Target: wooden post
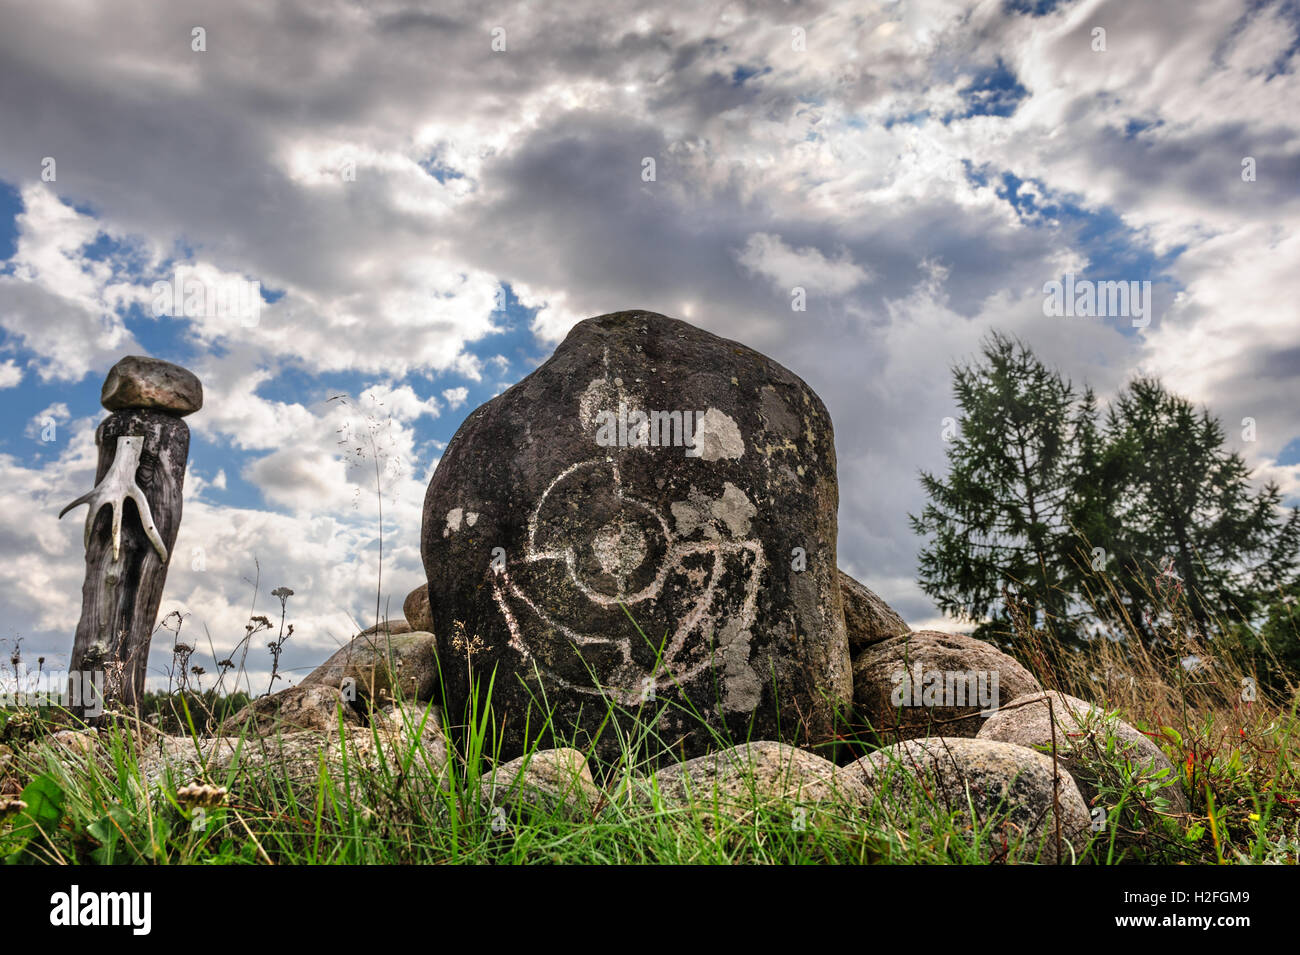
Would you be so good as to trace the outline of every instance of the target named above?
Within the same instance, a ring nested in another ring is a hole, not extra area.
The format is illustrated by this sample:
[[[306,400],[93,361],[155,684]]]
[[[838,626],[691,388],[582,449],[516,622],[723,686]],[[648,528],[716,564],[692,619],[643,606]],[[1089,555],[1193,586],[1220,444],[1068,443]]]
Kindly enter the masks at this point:
[[[115,365],[105,382],[103,403],[113,411],[97,428],[98,463],[95,489],[64,509],[64,513],[82,503],[90,504],[86,528],[86,569],[82,594],[82,611],[75,637],[70,665],[73,703],[96,723],[98,706],[78,697],[78,691],[98,681],[102,685],[103,703],[133,708],[143,695],[151,639],[182,514],[182,492],[189,445],[189,429],[180,416],[201,407],[202,394],[198,379],[183,368],[153,359],[130,357]]]

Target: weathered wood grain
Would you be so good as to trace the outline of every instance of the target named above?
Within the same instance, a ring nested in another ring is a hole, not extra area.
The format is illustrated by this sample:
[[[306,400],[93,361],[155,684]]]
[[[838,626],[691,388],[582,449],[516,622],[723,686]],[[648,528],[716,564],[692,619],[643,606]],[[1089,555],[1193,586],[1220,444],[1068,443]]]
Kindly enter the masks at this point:
[[[123,501],[120,554],[115,561],[113,552],[111,508],[105,505],[95,517],[87,547],[82,612],[75,638],[70,667],[73,675],[102,670],[107,704],[132,708],[143,694],[150,643],[182,514],[182,491],[189,444],[189,429],[183,420],[171,414],[150,410],[133,409],[113,412],[97,428],[98,463],[96,485],[103,480],[113,462],[118,436],[139,435],[144,438],[141,459],[135,478],[146,499],[158,533],[166,547],[168,558],[165,562],[147,538],[135,503]]]

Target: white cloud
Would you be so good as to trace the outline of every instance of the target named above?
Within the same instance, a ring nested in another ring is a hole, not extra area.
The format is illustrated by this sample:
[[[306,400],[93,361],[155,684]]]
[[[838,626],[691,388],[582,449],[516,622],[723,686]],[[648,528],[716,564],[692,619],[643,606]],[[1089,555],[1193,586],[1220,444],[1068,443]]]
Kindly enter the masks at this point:
[[[99,364],[134,347],[134,341],[117,309],[139,300],[143,290],[122,279],[110,263],[86,258],[83,251],[103,229],[93,217],[79,213],[61,202],[49,188],[33,185],[21,190],[24,211],[17,218],[18,235],[15,252],[8,262],[9,274],[0,274],[0,327],[36,354],[29,364],[44,379],[76,380]]]
[[[744,248],[737,255],[738,262],[747,269],[769,279],[778,290],[788,291],[793,287],[802,287],[814,294],[842,295],[871,280],[869,271],[854,263],[846,249],[841,249],[835,259],[829,259],[815,248],[792,249],[779,236],[763,233],[755,233],[749,237]]]
[[[422,400],[408,384],[395,387],[384,385],[376,385],[366,389],[361,393],[358,406],[368,417],[381,421],[388,417],[403,423],[413,422],[423,416],[438,417],[440,413],[438,402],[432,397]]]
[[[0,365],[0,389],[5,389],[17,386],[23,380],[23,370],[14,360],[10,359]]]
[[[994,327],[1017,332],[1045,357],[1106,393],[1138,367],[1155,372],[1229,421],[1256,416],[1260,439],[1242,447],[1252,463],[1299,493],[1295,469],[1275,465],[1300,398],[1300,342],[1294,320],[1299,203],[1296,121],[1295,21],[1282,3],[1080,0],[1043,17],[1010,16],[1003,2],[854,3],[819,0],[796,11],[808,45],[793,49],[785,4],[501,6],[512,52],[491,55],[474,4],[445,3],[436,14],[389,4],[233,2],[210,33],[213,53],[193,55],[185,10],[50,0],[7,24],[0,41],[0,179],[22,186],[16,251],[0,275],[0,326],[6,338],[0,383],[76,381],[140,347],[123,313],[152,302],[151,283],[180,261],[212,281],[258,280],[273,302],[252,328],[210,316],[155,319],[194,352],[207,400],[190,427],[230,459],[209,483],[195,476],[182,532],[210,555],[203,575],[175,567],[168,591],[224,637],[242,632],[250,557],[262,559],[267,581],[294,586],[304,656],[366,592],[375,571],[373,476],[350,448],[384,447],[393,584],[418,581],[419,500],[439,445],[426,434],[443,406],[459,410],[469,391],[439,379],[456,374],[501,391],[536,355],[474,356],[505,321],[493,299],[501,281],[529,308],[538,353],[587,316],[625,308],[656,308],[757,347],[805,377],[825,399],[835,420],[841,479],[841,559],[917,621],[934,615],[910,581],[917,545],[904,516],[919,505],[916,468],[942,465],[937,421],[953,411],[947,370]],[[1165,256],[1181,294],[1146,331],[1043,319],[1037,291],[1045,280],[1142,247]],[[14,523],[0,550],[20,619],[51,633],[74,620],[80,564],[74,529],[41,519],[37,538]],[[73,448],[62,446],[58,463],[0,459],[10,522],[86,491],[63,472]],[[962,116],[970,85],[1001,61],[1027,92],[1012,116]],[[229,475],[249,482],[265,499],[233,508],[210,499]],[[1115,227],[1109,243],[1083,241],[1066,203]],[[58,431],[77,430],[79,481],[94,464],[86,427],[70,411]],[[58,183],[37,184],[32,150],[58,158]],[[327,401],[341,380],[371,409]],[[789,287],[808,288],[810,312],[791,316]],[[1003,172],[1017,176],[1018,212],[1001,192]],[[91,254],[104,235],[134,257]],[[1090,49],[1094,24],[1107,25],[1108,52]],[[1258,159],[1258,181],[1240,180],[1241,157]],[[292,395],[277,385],[291,372],[310,384]],[[657,181],[641,180],[642,157],[657,158]],[[312,43],[284,24],[306,22]]]

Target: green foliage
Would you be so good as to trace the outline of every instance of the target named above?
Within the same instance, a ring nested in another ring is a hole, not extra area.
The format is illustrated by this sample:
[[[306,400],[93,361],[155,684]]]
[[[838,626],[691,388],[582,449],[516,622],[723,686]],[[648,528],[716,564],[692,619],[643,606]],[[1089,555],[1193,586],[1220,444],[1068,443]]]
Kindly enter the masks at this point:
[[[1176,601],[1187,614],[1187,625],[1205,635],[1215,616],[1229,623],[1251,620],[1294,575],[1300,547],[1300,510],[1283,508],[1280,489],[1271,483],[1256,491],[1242,457],[1226,449],[1220,422],[1150,378],[1137,378],[1121,391],[1102,418],[1091,391],[1078,391],[1019,341],[995,334],[985,341],[980,362],[953,369],[954,393],[962,412],[960,433],[947,450],[949,472],[944,478],[923,472],[921,480],[929,500],[911,525],[928,538],[918,557],[920,586],[945,611],[980,624],[977,635],[1005,645],[1013,631],[1042,630],[1063,644],[1078,646],[1089,634],[1095,604],[1129,618],[1143,643],[1166,641],[1169,629],[1156,623]],[[1099,602],[1089,585],[1095,570],[1113,576]]]
[[[1109,551],[1128,612],[1149,639],[1155,638],[1150,622],[1156,610],[1145,582],[1155,576],[1165,590],[1172,588],[1185,596],[1188,611],[1203,634],[1216,614],[1230,621],[1248,619],[1262,609],[1269,595],[1295,574],[1295,559],[1300,546],[1300,512],[1281,508],[1281,491],[1272,482],[1257,493],[1250,486],[1249,471],[1241,457],[1224,449],[1225,434],[1219,422],[1150,378],[1138,378],[1119,395],[1107,415],[1107,454],[1116,477],[1114,506],[1096,543]]]
[[[921,514],[911,518],[914,530],[933,537],[919,555],[921,587],[943,610],[975,620],[993,615],[1009,633],[1011,608],[1006,605],[1005,592],[1011,590],[1034,626],[1058,627],[1068,619],[1068,606],[1060,582],[1070,574],[1071,560],[1063,542],[1070,536],[1071,489],[1087,444],[1079,439],[1091,422],[1076,406],[1079,398],[1072,386],[1040,361],[1017,340],[994,334],[982,347],[983,362],[953,369],[954,394],[963,412],[959,433],[953,436],[947,451],[949,473],[945,480],[925,472],[920,477],[929,499]]]
[[[11,833],[15,849],[5,860],[10,863],[36,861],[39,847],[50,839],[55,834],[64,814],[64,791],[60,784],[50,775],[41,775],[32,780],[23,790],[18,800],[25,805],[19,812]]]

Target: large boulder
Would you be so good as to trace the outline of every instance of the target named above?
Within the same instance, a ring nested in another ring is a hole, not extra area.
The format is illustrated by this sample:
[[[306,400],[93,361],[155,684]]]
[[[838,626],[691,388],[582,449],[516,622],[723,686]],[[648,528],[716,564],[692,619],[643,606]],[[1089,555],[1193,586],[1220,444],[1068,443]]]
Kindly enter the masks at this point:
[[[635,310],[579,322],[549,360],[521,382],[473,412],[451,440],[433,476],[423,505],[422,554],[452,725],[462,724],[472,682],[495,678],[491,704],[507,758],[523,751],[526,728],[544,725],[537,708],[544,701],[552,719],[541,745],[573,745],[606,756],[618,753],[618,734],[604,720],[658,714],[655,732],[664,745],[689,758],[714,748],[714,733],[737,740],[778,735],[789,742],[820,742],[833,736],[833,712],[851,700],[851,673],[835,564],[838,496],[832,426],[822,401],[800,378],[754,350],[661,315]]]
[[[974,638],[931,631],[919,631],[887,639],[866,648],[853,659],[854,696],[857,718],[876,735],[888,742],[927,736],[975,737],[988,714],[1020,695],[1042,690],[1037,681],[1019,662],[989,644]]]
[[[955,827],[965,834],[967,848],[993,847],[993,861],[1071,862],[1082,852],[1090,837],[1090,815],[1076,784],[1067,772],[1054,770],[1051,759],[1033,750],[1007,743],[954,737],[939,737],[923,740],[908,740],[860,759],[844,772],[860,771],[860,780],[870,792],[868,817],[908,836],[944,833]]]
[[[1127,723],[1080,699],[1055,691],[1016,697],[1003,709],[987,720],[979,732],[978,738],[1012,743],[1051,754],[1054,740],[1058,763],[1070,772],[1090,806],[1096,804],[1100,775],[1098,765],[1124,763],[1124,775],[1135,774],[1144,777],[1165,779],[1171,783],[1159,790],[1176,812],[1188,812],[1189,805],[1173,763],[1151,739]]]
[[[851,653],[855,655],[863,648],[891,637],[909,633],[911,628],[886,602],[864,585],[840,570],[838,576],[847,637]]]
[[[418,631],[395,633],[381,631],[361,633],[298,683],[300,687],[324,686],[346,689],[350,685],[356,689],[355,699],[370,702],[400,699],[412,701],[427,701],[432,699],[437,685],[438,669],[435,640],[432,633]]]

